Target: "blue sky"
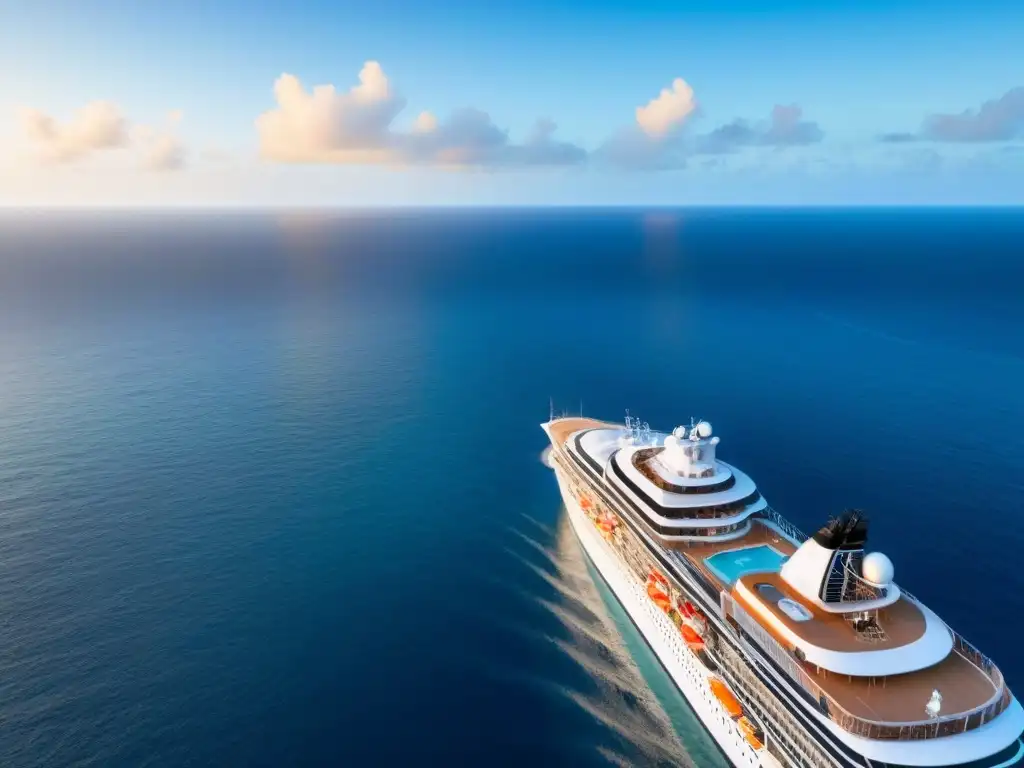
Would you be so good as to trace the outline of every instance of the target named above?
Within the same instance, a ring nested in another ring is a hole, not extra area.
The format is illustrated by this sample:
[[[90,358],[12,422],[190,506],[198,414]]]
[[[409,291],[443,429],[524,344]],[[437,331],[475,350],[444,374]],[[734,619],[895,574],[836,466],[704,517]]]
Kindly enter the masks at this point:
[[[1024,109],[1012,95],[1024,84],[1024,2],[654,2],[400,2],[153,2],[39,0],[0,8],[0,204],[84,204],[557,204],[1024,203]],[[316,84],[332,84],[341,95],[354,86],[366,61],[378,61],[387,96],[376,97],[370,112],[341,100],[282,117],[274,140],[255,121],[276,107],[274,83],[284,72],[298,77],[303,94]],[[635,116],[679,77],[692,94],[664,129],[652,134]],[[996,133],[923,130],[929,116],[975,112],[990,100],[1000,124]],[[119,133],[88,147],[74,125],[76,111],[95,101],[109,102]],[[550,139],[531,140],[541,117],[558,124]],[[787,123],[772,123],[775,106],[800,108]],[[413,127],[423,111],[430,111],[430,132]],[[914,141],[882,142],[884,134],[902,134]],[[288,149],[308,139],[318,146],[293,153]],[[487,117],[457,113],[468,106]]]

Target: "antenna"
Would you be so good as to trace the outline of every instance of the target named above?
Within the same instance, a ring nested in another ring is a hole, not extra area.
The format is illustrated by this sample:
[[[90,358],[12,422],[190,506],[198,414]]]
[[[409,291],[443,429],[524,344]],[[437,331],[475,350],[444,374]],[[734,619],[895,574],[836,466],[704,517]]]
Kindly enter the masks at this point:
[[[555,417],[554,414],[553,398],[549,395],[549,422],[554,420]]]
[[[579,414],[581,419],[583,416],[583,402],[581,397],[580,402],[580,409]]]

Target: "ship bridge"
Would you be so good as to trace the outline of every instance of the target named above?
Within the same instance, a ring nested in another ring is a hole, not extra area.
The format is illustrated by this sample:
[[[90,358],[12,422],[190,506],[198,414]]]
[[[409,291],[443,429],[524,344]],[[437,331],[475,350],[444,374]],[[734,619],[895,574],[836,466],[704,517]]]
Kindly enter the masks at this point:
[[[717,436],[713,436],[711,424],[703,421],[665,433],[651,431],[647,425],[627,416],[626,428],[606,426],[576,431],[565,443],[569,453],[600,476],[663,540],[679,542],[701,539],[729,540],[742,537],[750,531],[750,518],[765,510],[767,505],[750,477],[736,468],[716,458]]]

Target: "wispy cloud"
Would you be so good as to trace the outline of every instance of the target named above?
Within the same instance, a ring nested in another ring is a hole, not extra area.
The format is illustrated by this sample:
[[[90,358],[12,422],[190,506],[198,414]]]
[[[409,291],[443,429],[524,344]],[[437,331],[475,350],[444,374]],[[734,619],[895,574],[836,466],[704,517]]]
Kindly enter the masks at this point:
[[[39,151],[41,158],[49,162],[69,163],[84,159],[94,152],[126,146],[128,142],[128,124],[115,104],[103,100],[90,103],[78,110],[72,119],[62,124],[52,116],[34,108],[20,109],[20,121],[25,135]]]
[[[820,142],[824,136],[824,132],[816,122],[802,120],[802,108],[796,104],[788,105],[776,105],[767,121],[754,122],[738,119],[723,125],[697,138],[696,152],[703,154],[718,154],[731,152],[743,147],[759,146],[781,148],[795,146],[804,146]]]
[[[939,113],[927,116],[918,132],[899,132],[882,134],[878,139],[888,143],[902,143],[916,141],[926,141],[960,143],[977,143],[1010,141],[1024,136],[1024,87],[1015,87],[999,97],[985,102],[976,110],[966,109],[959,113]]]
[[[165,126],[156,128],[145,126],[139,126],[136,132],[137,143],[141,146],[144,167],[149,170],[161,172],[181,170],[186,166],[186,148],[176,133],[177,126],[183,121],[183,113],[179,110],[174,110],[168,113]]]
[[[88,104],[77,111],[71,120],[62,123],[49,114],[34,108],[22,108],[19,113],[23,133],[35,150],[38,158],[46,163],[69,164],[80,162],[101,151],[136,147],[141,150],[143,167],[153,170],[174,170],[185,166],[185,148],[173,129],[183,119],[180,110],[169,113],[166,127],[158,128],[132,124],[117,105],[108,101],[96,101]]]
[[[555,124],[542,119],[522,144],[511,141],[508,132],[498,127],[486,112],[471,107],[458,110],[442,120],[427,111],[419,115],[410,131],[395,130],[391,125],[406,106],[406,100],[395,91],[378,62],[368,61],[359,73],[359,83],[346,92],[338,92],[333,85],[316,86],[307,92],[297,77],[286,73],[276,80],[274,91],[277,107],[259,116],[256,122],[262,157],[278,162],[313,163],[420,165],[460,168],[477,167],[489,168],[570,165],[585,162],[588,153],[580,147],[554,138]]]
[[[801,107],[797,105],[776,105],[767,120],[755,121],[736,119],[704,134],[697,134],[689,130],[691,122],[698,114],[697,103],[692,88],[678,77],[671,88],[663,89],[659,96],[636,110],[636,125],[622,127],[594,153],[597,162],[634,170],[671,170],[685,167],[690,159],[698,156],[727,154],[748,147],[765,147],[782,148],[811,145],[822,141],[825,131],[815,122],[804,120]]]
[[[917,141],[919,137],[917,134],[908,132],[892,132],[888,133],[885,133],[879,136],[879,140],[885,143],[907,143]]]

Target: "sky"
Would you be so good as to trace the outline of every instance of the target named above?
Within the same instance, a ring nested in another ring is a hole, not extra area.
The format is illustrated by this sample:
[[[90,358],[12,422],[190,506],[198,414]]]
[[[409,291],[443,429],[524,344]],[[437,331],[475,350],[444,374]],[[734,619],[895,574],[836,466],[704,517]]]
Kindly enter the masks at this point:
[[[1024,2],[916,0],[607,1],[393,0],[320,2],[101,0],[0,0],[0,206],[21,206],[758,205],[1024,204]]]

